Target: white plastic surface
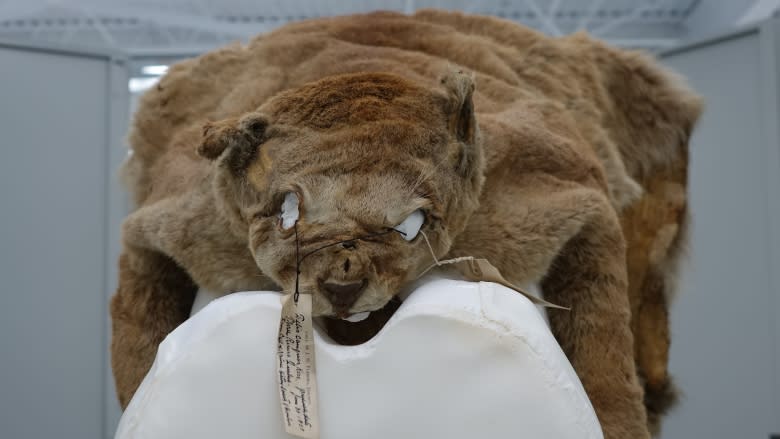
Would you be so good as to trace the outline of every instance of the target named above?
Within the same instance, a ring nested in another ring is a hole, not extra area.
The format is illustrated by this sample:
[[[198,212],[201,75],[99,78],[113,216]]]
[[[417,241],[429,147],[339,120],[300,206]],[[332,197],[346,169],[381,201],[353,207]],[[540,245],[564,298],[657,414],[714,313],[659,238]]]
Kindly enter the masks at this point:
[[[415,289],[379,334],[363,345],[350,347],[336,345],[315,331],[322,439],[475,438],[573,439],[602,438],[598,421],[579,381],[535,306],[519,294],[496,284],[434,279]],[[272,439],[289,437],[283,431],[276,384],[276,341],[280,308],[279,294],[268,292],[235,293],[210,303],[166,338],[150,371],[123,416],[115,438],[233,438]]]

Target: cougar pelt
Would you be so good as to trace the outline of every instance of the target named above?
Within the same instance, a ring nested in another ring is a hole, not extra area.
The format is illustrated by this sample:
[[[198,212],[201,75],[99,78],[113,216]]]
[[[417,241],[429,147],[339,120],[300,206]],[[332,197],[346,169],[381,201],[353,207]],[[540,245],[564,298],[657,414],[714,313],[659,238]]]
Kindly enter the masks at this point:
[[[687,141],[700,110],[699,99],[651,59],[639,53],[611,48],[581,33],[554,39],[504,20],[437,11],[423,11],[411,16],[383,13],[307,21],[285,26],[244,46],[234,45],[176,65],[142,100],[129,137],[134,152],[124,173],[139,208],[124,223],[119,288],[110,305],[113,322],[112,362],[120,403],[126,405],[153,361],[159,342],[187,317],[198,287],[222,294],[243,290],[291,290],[295,279],[295,228],[302,253],[339,240],[352,240],[312,254],[301,267],[300,290],[312,293],[315,314],[328,317],[382,309],[354,327],[331,318],[332,331],[346,342],[365,339],[387,318],[390,300],[433,261],[424,237],[385,233],[416,211],[424,213],[423,229],[438,259],[468,255],[487,258],[514,284],[539,283],[547,300],[570,307],[571,311],[549,310],[551,329],[576,370],[594,406],[607,439],[647,438],[657,429],[661,412],[673,401],[673,388],[666,369],[669,342],[667,306],[686,216]],[[298,203],[299,217],[296,227],[279,219],[284,200]]]

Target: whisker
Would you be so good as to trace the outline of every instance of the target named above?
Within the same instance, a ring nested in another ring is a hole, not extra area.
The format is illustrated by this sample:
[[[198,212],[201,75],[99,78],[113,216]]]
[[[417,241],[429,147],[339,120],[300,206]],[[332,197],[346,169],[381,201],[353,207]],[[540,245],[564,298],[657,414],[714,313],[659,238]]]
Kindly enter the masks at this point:
[[[429,249],[435,264],[440,266],[440,262],[437,258],[428,238],[426,233],[422,230],[420,230],[420,232],[424,238],[425,241]]]
[[[300,239],[297,227],[297,220],[294,225],[296,248],[296,273],[294,297],[295,302],[297,303],[299,296],[299,281],[301,270],[301,263],[309,256],[327,248],[347,242],[365,239],[388,234],[393,232],[402,233],[394,229],[390,229],[380,232],[367,235],[359,236],[327,244],[310,251],[301,256],[300,255]]]
[[[324,249],[340,244],[347,242],[358,240],[362,240],[378,236],[386,235],[395,231],[398,232],[394,229],[390,229],[385,231],[379,232],[372,234],[355,237],[327,244],[306,253],[300,259],[299,263],[301,262],[309,256]]]
[[[440,165],[437,162],[436,164],[425,166],[420,172],[415,182],[409,189],[409,194],[414,194],[418,189],[421,186],[432,177]]]

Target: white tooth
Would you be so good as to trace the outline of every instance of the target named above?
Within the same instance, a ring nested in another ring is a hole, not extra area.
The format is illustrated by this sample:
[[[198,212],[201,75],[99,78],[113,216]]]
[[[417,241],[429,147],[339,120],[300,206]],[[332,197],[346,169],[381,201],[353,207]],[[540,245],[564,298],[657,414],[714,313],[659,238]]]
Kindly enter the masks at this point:
[[[421,209],[417,209],[405,219],[402,223],[395,227],[395,231],[401,232],[405,240],[410,241],[416,237],[424,221],[425,217]]]
[[[362,321],[368,318],[370,314],[370,312],[362,312],[354,314],[353,314],[343,319],[354,323]]]
[[[299,218],[299,201],[297,196],[294,192],[290,192],[285,195],[283,203],[281,207],[281,212],[280,216],[282,220],[282,227],[286,230],[294,226]]]

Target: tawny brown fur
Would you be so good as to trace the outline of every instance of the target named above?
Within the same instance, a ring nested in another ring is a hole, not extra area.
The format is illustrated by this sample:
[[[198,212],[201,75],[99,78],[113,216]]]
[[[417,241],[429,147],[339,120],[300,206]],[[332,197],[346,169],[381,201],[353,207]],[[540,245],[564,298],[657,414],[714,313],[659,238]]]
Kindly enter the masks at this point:
[[[246,46],[234,45],[173,66],[157,86],[144,96],[129,136],[134,152],[124,172],[139,208],[125,221],[119,289],[110,306],[113,320],[112,362],[120,403],[126,405],[151,364],[160,340],[186,318],[197,287],[221,293],[258,289],[292,289],[295,275],[295,232],[281,228],[277,217],[284,194],[291,191],[301,199],[300,240],[302,250],[394,227],[418,207],[428,212],[424,230],[439,258],[469,255],[488,258],[514,283],[540,282],[546,299],[572,308],[570,312],[549,311],[552,329],[587,390],[607,438],[648,438],[674,393],[667,373],[669,289],[684,229],[688,137],[700,111],[699,99],[646,55],[611,48],[582,34],[553,39],[504,20],[438,11],[422,11],[412,16],[384,13],[300,22],[259,37]],[[311,256],[302,267],[301,290],[313,293],[315,313],[326,316],[381,308],[432,261],[422,238],[407,242],[394,233],[324,250]],[[321,281],[367,281],[366,289],[349,309],[337,309],[321,292]]]

